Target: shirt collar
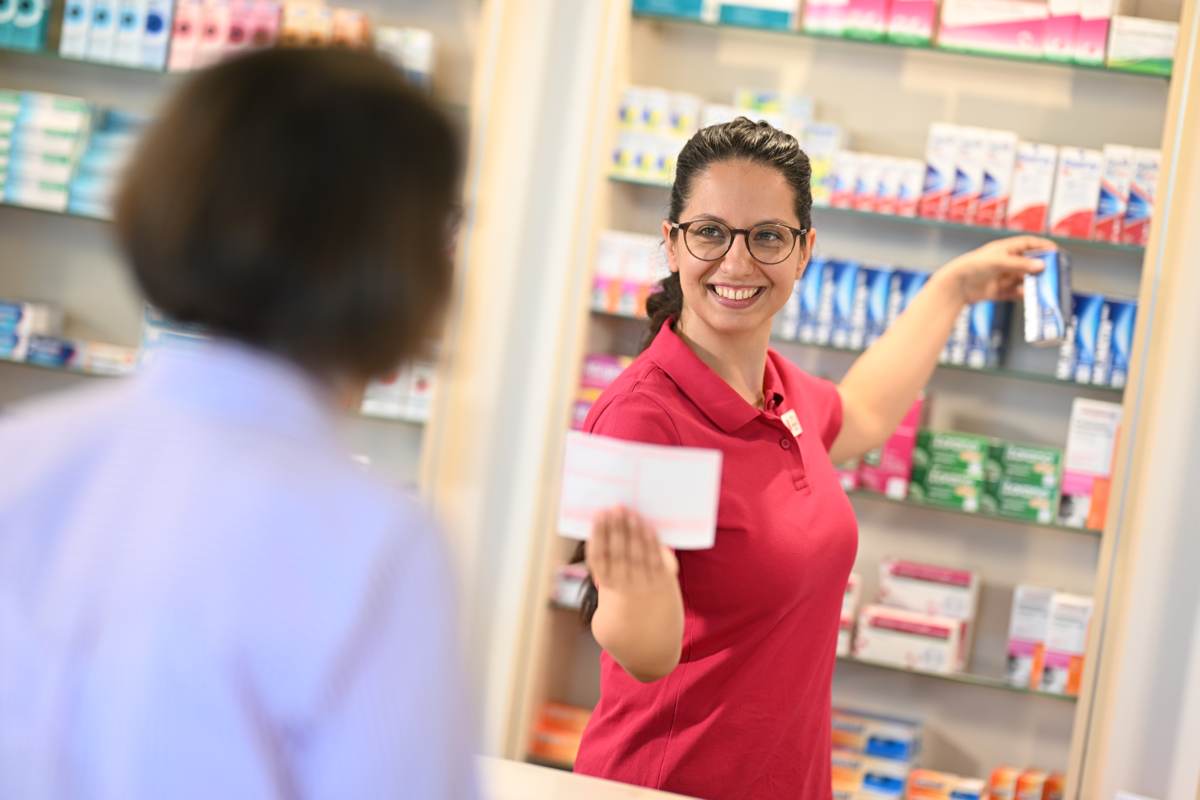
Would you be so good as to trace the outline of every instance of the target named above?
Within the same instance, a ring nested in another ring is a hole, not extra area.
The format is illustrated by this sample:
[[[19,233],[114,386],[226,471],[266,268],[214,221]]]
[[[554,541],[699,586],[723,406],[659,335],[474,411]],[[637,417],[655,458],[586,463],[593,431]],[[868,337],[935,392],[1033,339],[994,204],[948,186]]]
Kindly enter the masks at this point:
[[[672,328],[674,320],[669,318],[663,324],[647,351],[648,358],[665,372],[683,393],[715,424],[727,433],[733,433],[764,413],[743,398],[693,352]],[[772,358],[773,353],[768,353],[763,381],[764,401],[767,408],[775,412],[783,403],[782,381]],[[777,394],[780,402],[774,402]]]
[[[211,339],[194,344],[166,344],[155,350],[140,379],[143,387],[157,399],[204,414],[279,432],[294,438],[322,439],[334,436],[336,428],[336,409],[331,393],[299,367],[283,358],[230,340]]]

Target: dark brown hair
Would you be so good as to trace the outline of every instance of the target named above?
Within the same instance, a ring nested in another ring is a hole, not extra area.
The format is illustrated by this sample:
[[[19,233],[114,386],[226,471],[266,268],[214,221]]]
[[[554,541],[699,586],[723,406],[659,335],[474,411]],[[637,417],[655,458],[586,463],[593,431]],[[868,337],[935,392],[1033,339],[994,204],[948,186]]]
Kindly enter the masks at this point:
[[[177,91],[139,145],[116,199],[116,231],[121,245],[149,302],[173,319],[285,356],[314,374],[368,379],[385,373],[418,352],[440,320],[453,279],[447,226],[457,202],[461,154],[453,126],[430,100],[408,85],[397,68],[375,55],[347,50],[271,49],[232,60],[193,76]]]
[[[690,197],[695,178],[715,163],[734,160],[748,161],[776,169],[787,181],[794,192],[794,209],[801,228],[811,229],[811,169],[809,160],[794,137],[764,122],[753,122],[743,116],[730,122],[703,128],[690,138],[678,155],[675,177],[671,192],[669,219],[677,223]],[[678,273],[672,273],[659,283],[658,289],[647,299],[649,327],[641,349],[648,347],[668,318],[678,319],[683,307],[683,295]],[[582,589],[580,615],[585,624],[590,625],[598,606],[598,593],[589,573]],[[573,554],[572,563],[584,562],[586,554],[585,544],[580,543]]]
[[[669,221],[678,222],[690,197],[694,180],[714,163],[735,160],[747,161],[776,169],[787,181],[794,193],[794,209],[801,228],[811,229],[811,168],[808,158],[792,135],[777,129],[765,122],[753,122],[742,116],[730,122],[703,128],[689,139],[678,155],[675,177],[670,196]],[[683,307],[683,296],[678,273],[672,273],[659,283],[658,289],[647,300],[649,326],[642,347],[647,348],[668,318],[678,319]]]

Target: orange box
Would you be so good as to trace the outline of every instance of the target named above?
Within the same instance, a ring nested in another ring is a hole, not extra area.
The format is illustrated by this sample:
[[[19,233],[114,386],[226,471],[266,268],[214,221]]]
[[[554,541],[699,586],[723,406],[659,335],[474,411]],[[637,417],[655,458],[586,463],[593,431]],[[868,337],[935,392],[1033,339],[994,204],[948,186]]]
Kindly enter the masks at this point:
[[[992,773],[989,783],[989,800],[1015,800],[1017,784],[1021,770],[1011,767],[1003,766],[995,769]]]
[[[1065,777],[1060,773],[1052,773],[1046,781],[1042,800],[1062,800],[1065,795]]]
[[[1025,770],[1017,780],[1015,800],[1043,800],[1048,776],[1046,772],[1039,770]]]
[[[534,757],[563,764],[573,764],[577,755],[583,733],[591,716],[591,710],[552,702],[543,705],[531,732],[528,753]]]

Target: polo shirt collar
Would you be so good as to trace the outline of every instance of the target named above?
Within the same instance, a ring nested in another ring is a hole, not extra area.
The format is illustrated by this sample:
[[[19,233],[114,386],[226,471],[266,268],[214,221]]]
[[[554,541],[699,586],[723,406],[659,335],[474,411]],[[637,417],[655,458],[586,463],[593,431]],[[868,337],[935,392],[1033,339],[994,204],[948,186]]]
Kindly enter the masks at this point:
[[[743,398],[693,352],[672,328],[674,320],[669,318],[663,325],[647,351],[647,356],[664,371],[685,395],[715,424],[727,433],[734,433],[763,413]],[[782,381],[769,352],[766,362],[763,385],[765,403],[768,408],[778,407],[782,402],[774,403],[775,394],[782,398]]]

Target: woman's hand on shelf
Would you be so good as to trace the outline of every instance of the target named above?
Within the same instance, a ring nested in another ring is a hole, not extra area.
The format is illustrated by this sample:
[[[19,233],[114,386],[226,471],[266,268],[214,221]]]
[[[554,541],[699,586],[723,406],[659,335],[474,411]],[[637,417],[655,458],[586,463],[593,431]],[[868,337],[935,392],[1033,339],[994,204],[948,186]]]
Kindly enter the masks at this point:
[[[938,279],[952,282],[957,288],[965,305],[985,301],[1013,301],[1021,299],[1024,276],[1039,273],[1044,267],[1043,261],[1028,257],[1027,253],[1042,250],[1053,250],[1057,247],[1052,241],[1034,236],[1022,235],[995,240],[950,261],[935,275]]]

